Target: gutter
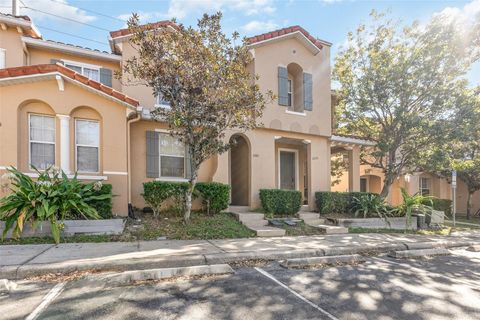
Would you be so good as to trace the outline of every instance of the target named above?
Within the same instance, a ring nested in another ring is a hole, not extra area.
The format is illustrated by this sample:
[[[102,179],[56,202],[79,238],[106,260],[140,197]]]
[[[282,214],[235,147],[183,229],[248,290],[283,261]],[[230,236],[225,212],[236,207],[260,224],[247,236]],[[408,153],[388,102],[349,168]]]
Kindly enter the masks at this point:
[[[133,208],[131,202],[132,195],[131,188],[131,144],[130,140],[131,124],[135,122],[137,122],[141,120],[141,111],[142,107],[137,107],[136,113],[136,117],[127,121],[127,192],[128,212],[128,216],[134,217],[133,212]]]

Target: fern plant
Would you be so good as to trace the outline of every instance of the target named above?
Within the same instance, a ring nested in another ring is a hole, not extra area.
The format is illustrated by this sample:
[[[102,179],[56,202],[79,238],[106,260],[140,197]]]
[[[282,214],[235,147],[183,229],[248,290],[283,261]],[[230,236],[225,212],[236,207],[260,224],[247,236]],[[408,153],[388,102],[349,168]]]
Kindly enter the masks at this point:
[[[96,219],[100,218],[95,208],[91,207],[88,202],[94,200],[106,200],[111,197],[111,194],[96,195],[94,191],[100,186],[98,182],[96,183],[83,184],[78,181],[76,175],[70,180],[64,172],[52,167],[44,171],[40,171],[34,168],[38,175],[36,181],[12,167],[8,169],[11,181],[11,193],[0,200],[0,220],[5,220],[5,227],[2,237],[3,238],[9,230],[13,228],[12,235],[16,237],[20,236],[26,223],[30,223],[34,229],[42,222],[47,220],[50,224],[53,240],[58,244],[60,240],[60,233],[64,226],[63,221],[69,215],[74,213],[86,219]]]

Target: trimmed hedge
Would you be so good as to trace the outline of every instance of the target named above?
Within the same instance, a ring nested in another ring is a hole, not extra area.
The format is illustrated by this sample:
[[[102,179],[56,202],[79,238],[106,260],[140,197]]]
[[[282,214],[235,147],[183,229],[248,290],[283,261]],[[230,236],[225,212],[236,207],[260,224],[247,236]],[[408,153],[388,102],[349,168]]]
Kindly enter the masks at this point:
[[[443,211],[446,215],[450,216],[452,212],[452,200],[447,199],[433,198],[432,197],[431,201],[425,201],[424,205],[432,205],[433,210]]]
[[[221,212],[223,210],[227,209],[230,201],[230,185],[214,182],[200,182],[195,185],[195,189],[198,194],[202,199],[203,204],[207,207],[207,214],[211,211],[216,214]]]
[[[316,192],[315,196],[317,208],[320,214],[339,213],[351,213],[355,208],[355,203],[354,198],[359,198],[366,195],[370,194],[374,196],[380,197],[378,194],[365,192]]]
[[[154,181],[143,183],[144,192],[142,195],[146,203],[151,207],[154,212],[154,215],[158,215],[160,212],[162,203],[168,199],[172,198],[176,199],[174,201],[178,203],[182,202],[187,190],[188,190],[189,184],[186,182],[174,182]]]
[[[88,204],[96,209],[98,213],[101,217],[103,219],[110,219],[113,217],[112,210],[113,205],[112,200],[112,185],[110,184],[102,184],[102,186],[100,190],[96,191],[94,191],[94,195],[97,196],[107,194],[111,195],[108,199],[102,200],[95,200],[87,201]]]
[[[263,208],[266,213],[272,213],[278,215],[291,215],[295,214],[300,210],[302,203],[302,195],[300,191],[293,190],[271,189],[260,189],[260,197],[261,203]]]

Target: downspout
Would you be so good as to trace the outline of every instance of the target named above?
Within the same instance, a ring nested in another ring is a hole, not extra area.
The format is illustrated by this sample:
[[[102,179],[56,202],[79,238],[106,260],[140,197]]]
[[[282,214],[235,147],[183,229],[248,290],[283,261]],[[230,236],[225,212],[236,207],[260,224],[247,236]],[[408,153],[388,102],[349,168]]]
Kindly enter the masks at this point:
[[[136,117],[132,119],[127,120],[127,189],[128,211],[128,216],[132,218],[134,218],[133,206],[132,207],[131,200],[132,198],[131,187],[131,143],[130,138],[131,124],[140,120],[141,120],[141,112],[142,108],[138,107],[136,111]]]

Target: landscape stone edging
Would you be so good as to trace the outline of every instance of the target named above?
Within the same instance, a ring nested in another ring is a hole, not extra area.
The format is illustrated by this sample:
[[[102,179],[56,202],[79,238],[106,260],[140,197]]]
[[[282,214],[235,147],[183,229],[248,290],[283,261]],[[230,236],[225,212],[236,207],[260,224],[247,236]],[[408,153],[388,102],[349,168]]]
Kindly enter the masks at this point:
[[[334,221],[337,226],[351,227],[372,228],[372,229],[379,228],[383,228],[395,230],[404,230],[406,227],[406,217],[393,217],[388,219],[388,224],[384,219],[380,218],[352,218],[334,219],[330,219],[330,221]],[[417,230],[417,217],[412,217],[411,226],[411,230]]]
[[[125,225],[125,220],[118,218],[116,219],[83,220],[64,220],[64,225],[65,227],[62,231],[62,235],[67,235],[69,236],[77,234],[90,235],[116,235],[122,233]],[[21,236],[22,238],[27,237],[36,237],[51,236],[50,222],[44,221],[34,230],[29,224],[25,224],[23,232]],[[0,220],[0,233],[2,233],[5,227],[5,222]],[[4,238],[11,238],[12,230],[9,230]]]

